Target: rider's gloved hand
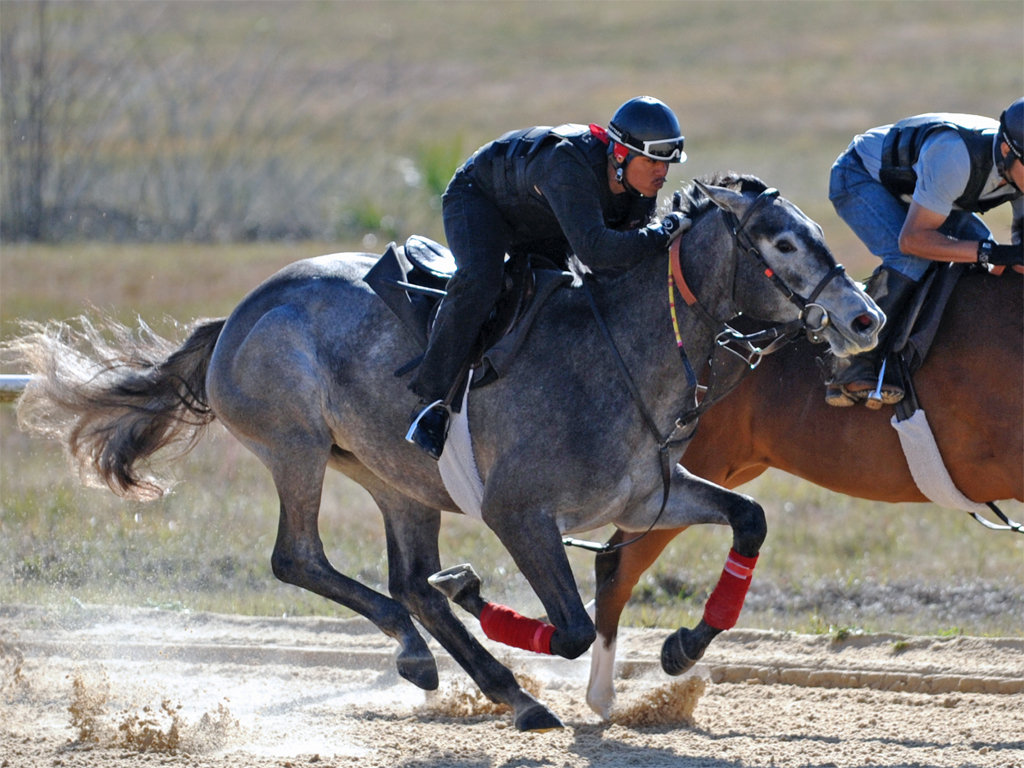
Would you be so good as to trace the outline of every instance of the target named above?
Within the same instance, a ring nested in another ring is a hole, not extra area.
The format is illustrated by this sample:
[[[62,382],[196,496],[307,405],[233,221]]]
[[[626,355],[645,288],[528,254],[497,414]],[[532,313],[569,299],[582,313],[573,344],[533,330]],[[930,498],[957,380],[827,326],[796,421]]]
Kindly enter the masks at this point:
[[[978,254],[978,262],[985,265],[1002,266],[1024,265],[1024,244],[1020,243],[1012,245],[1001,245],[989,240],[979,241]]]
[[[659,224],[651,225],[653,229],[666,237],[666,246],[670,244],[689,229],[692,225],[692,221],[682,213],[673,211],[665,215]]]

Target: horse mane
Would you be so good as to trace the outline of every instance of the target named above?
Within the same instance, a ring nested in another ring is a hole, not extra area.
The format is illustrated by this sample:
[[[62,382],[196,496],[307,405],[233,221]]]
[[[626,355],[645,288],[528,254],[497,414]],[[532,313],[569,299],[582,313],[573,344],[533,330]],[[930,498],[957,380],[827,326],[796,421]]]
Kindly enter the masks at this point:
[[[694,180],[706,185],[724,187],[742,193],[751,192],[759,194],[768,188],[766,184],[756,176],[729,171],[706,174]],[[695,183],[691,182],[682,191],[681,211],[694,221],[714,206],[713,202],[700,190]]]

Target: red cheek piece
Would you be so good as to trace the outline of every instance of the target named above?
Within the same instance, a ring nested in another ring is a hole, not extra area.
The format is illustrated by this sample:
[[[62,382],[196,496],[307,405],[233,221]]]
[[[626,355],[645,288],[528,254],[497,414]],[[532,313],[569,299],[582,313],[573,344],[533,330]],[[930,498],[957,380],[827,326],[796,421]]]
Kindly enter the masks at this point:
[[[487,637],[503,644],[537,653],[551,654],[550,646],[555,627],[535,619],[524,617],[508,607],[488,602],[482,610],[480,617],[480,625]]]
[[[629,149],[623,145],[615,143],[613,150],[613,155],[616,161],[620,164],[625,161],[629,153]]]
[[[752,579],[752,573],[758,557],[745,557],[731,549],[719,581],[705,605],[704,620],[709,627],[721,630],[731,629],[736,624]]]

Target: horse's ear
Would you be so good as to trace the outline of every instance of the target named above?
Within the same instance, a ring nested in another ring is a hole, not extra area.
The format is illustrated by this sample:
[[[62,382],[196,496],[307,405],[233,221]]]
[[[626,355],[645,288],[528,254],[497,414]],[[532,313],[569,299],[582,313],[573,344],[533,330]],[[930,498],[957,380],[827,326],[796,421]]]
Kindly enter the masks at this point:
[[[732,213],[741,219],[751,201],[743,195],[728,188],[704,184],[694,179],[694,184],[713,202],[719,207]]]

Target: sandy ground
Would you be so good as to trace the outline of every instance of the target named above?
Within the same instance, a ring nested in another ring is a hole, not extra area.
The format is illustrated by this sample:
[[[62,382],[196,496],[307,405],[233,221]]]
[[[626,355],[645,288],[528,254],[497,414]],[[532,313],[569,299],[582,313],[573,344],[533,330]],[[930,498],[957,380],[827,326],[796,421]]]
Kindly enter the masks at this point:
[[[626,630],[620,639],[618,679],[619,701],[611,722],[602,722],[584,703],[589,656],[572,662],[492,648],[566,722],[564,730],[526,735],[513,729],[510,714],[487,703],[444,653],[437,648],[442,690],[428,695],[396,677],[393,643],[363,620],[276,619],[92,607],[58,611],[26,606],[0,606],[0,768],[106,765],[134,768],[159,765],[208,767],[387,766],[496,768],[670,766],[721,768],[740,766],[961,766],[1024,767],[1024,639],[854,637],[837,642],[831,637],[737,630],[721,635],[692,676],[674,681],[661,672],[656,659],[666,630]]]

